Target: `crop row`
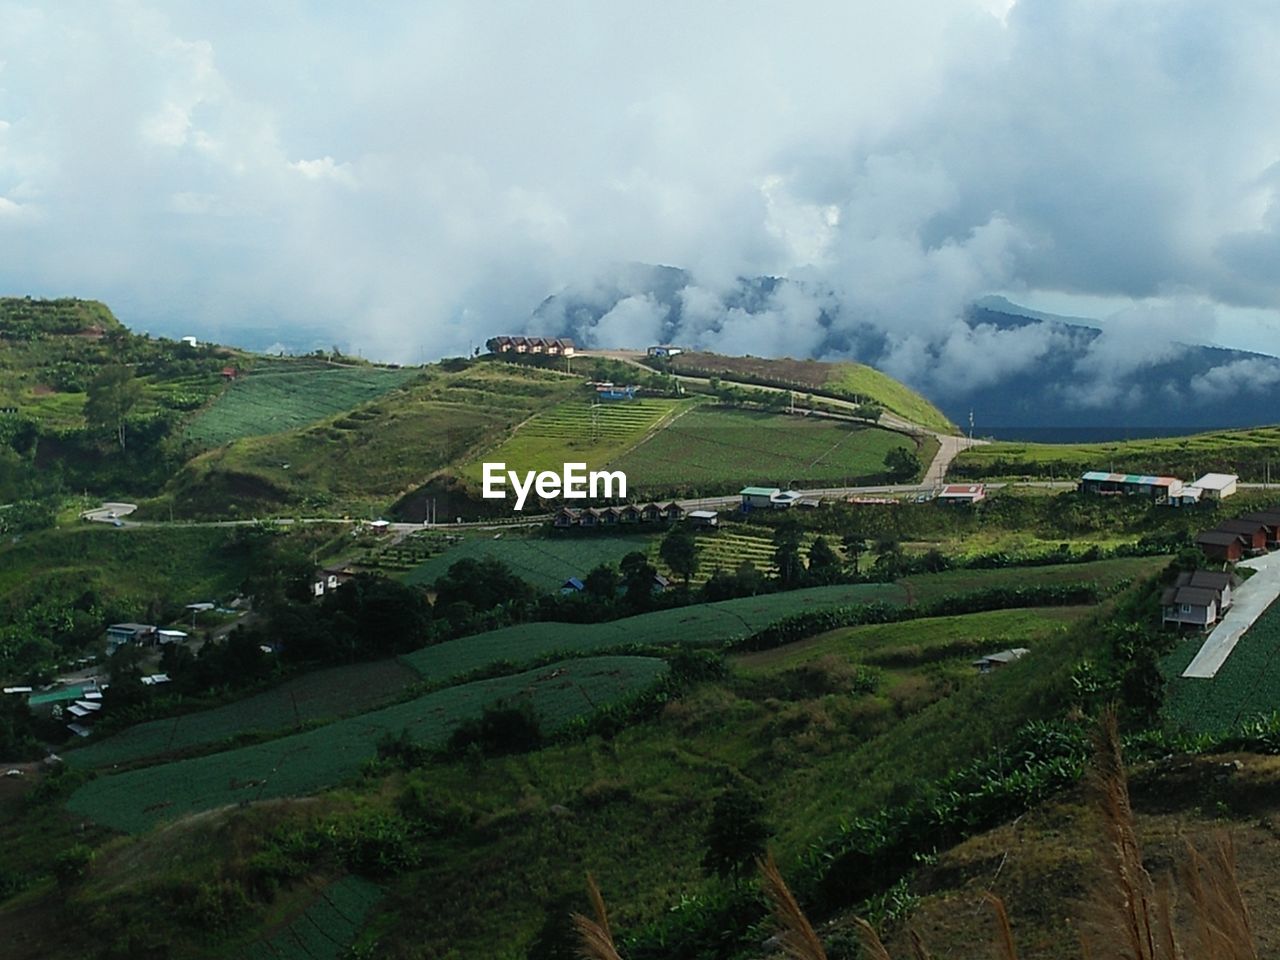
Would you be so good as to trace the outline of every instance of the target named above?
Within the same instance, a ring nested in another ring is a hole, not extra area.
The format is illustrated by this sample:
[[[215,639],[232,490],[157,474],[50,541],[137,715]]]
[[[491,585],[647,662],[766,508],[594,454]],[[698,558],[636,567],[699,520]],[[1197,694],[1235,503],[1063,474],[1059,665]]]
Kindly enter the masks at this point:
[[[269,938],[257,942],[246,953],[248,960],[336,960],[346,954],[370,910],[382,899],[383,893],[379,887],[358,877],[348,876],[336,882],[323,891],[304,913]]]
[[[126,832],[141,832],[164,820],[176,819],[202,810],[284,796],[302,796],[330,787],[356,774],[364,762],[373,757],[380,738],[406,731],[414,742],[430,747],[441,745],[459,724],[479,716],[486,705],[505,700],[522,700],[532,705],[545,731],[555,731],[576,718],[622,700],[653,684],[667,670],[664,660],[644,657],[598,657],[556,663],[523,673],[446,688],[418,698],[290,736],[209,755],[96,778],[83,786],[68,800],[68,808],[99,823]]]

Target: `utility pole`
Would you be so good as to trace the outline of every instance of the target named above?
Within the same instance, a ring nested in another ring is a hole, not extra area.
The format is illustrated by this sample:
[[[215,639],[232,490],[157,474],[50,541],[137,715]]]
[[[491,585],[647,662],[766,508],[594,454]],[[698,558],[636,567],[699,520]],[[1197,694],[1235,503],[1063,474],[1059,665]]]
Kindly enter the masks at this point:
[[[969,424],[968,438],[971,445],[973,440],[974,420],[974,412],[971,407],[968,420]]]

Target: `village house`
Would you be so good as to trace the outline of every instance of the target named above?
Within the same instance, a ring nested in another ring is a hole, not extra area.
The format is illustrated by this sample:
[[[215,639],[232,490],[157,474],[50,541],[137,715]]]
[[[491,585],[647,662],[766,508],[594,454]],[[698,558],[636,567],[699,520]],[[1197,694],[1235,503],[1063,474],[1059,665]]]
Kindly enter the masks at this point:
[[[1215,624],[1231,605],[1232,599],[1233,578],[1230,573],[1198,570],[1179,574],[1174,584],[1164,590],[1161,597],[1162,623],[1206,628]]]
[[[1239,519],[1222,521],[1213,529],[1219,532],[1239,534],[1242,538],[1245,551],[1257,554],[1265,551],[1266,547],[1268,532],[1266,525],[1260,522]]]
[[[696,529],[713,529],[717,527],[719,518],[717,512],[712,510],[693,510],[688,513],[688,518],[692,526]]]
[[[1238,476],[1218,473],[1207,473],[1191,484],[1201,491],[1204,498],[1212,500],[1222,500],[1235,494],[1237,490]]]
[[[1208,559],[1217,561],[1235,563],[1243,557],[1245,546],[1243,535],[1214,530],[1201,532],[1196,538],[1195,543]]]
[[[1244,515],[1241,519],[1262,524],[1266,531],[1266,539],[1268,548],[1280,547],[1280,511],[1264,510]]]
[[[1102,495],[1140,496],[1156,503],[1173,503],[1182,495],[1183,481],[1174,477],[1111,473],[1099,471],[1089,471],[1082,475],[1077,487],[1081,492]]]

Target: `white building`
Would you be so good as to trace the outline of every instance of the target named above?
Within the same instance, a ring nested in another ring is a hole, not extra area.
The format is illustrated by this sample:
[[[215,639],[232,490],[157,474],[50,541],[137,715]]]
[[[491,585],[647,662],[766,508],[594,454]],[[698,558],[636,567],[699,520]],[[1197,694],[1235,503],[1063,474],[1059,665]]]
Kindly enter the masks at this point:
[[[1200,489],[1204,498],[1214,500],[1222,500],[1236,493],[1239,476],[1216,473],[1208,473],[1195,481],[1194,486]]]

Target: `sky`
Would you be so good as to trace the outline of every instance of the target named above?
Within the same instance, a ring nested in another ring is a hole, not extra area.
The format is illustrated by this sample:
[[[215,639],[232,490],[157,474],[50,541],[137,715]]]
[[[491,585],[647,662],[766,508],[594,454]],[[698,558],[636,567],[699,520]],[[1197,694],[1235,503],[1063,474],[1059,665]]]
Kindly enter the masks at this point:
[[[748,343],[757,353],[804,353],[820,341],[819,314],[834,297],[844,318],[875,324],[891,338],[890,373],[942,382],[992,374],[1054,348],[1051,335],[970,330],[959,319],[970,301],[994,293],[1041,310],[1099,318],[1117,354],[1158,354],[1177,339],[1280,352],[1280,57],[1280,5],[1268,2],[1005,0],[893,2],[470,3],[0,2],[0,293],[102,298],[133,328],[258,346],[340,346],[380,360],[415,361],[466,352],[497,332],[519,332],[542,299],[635,262],[681,266],[694,278],[683,294],[691,341]],[[735,314],[722,299],[737,277],[762,274],[800,281],[758,314]],[[602,322],[601,336],[635,338],[651,329],[653,304],[637,294]]]

